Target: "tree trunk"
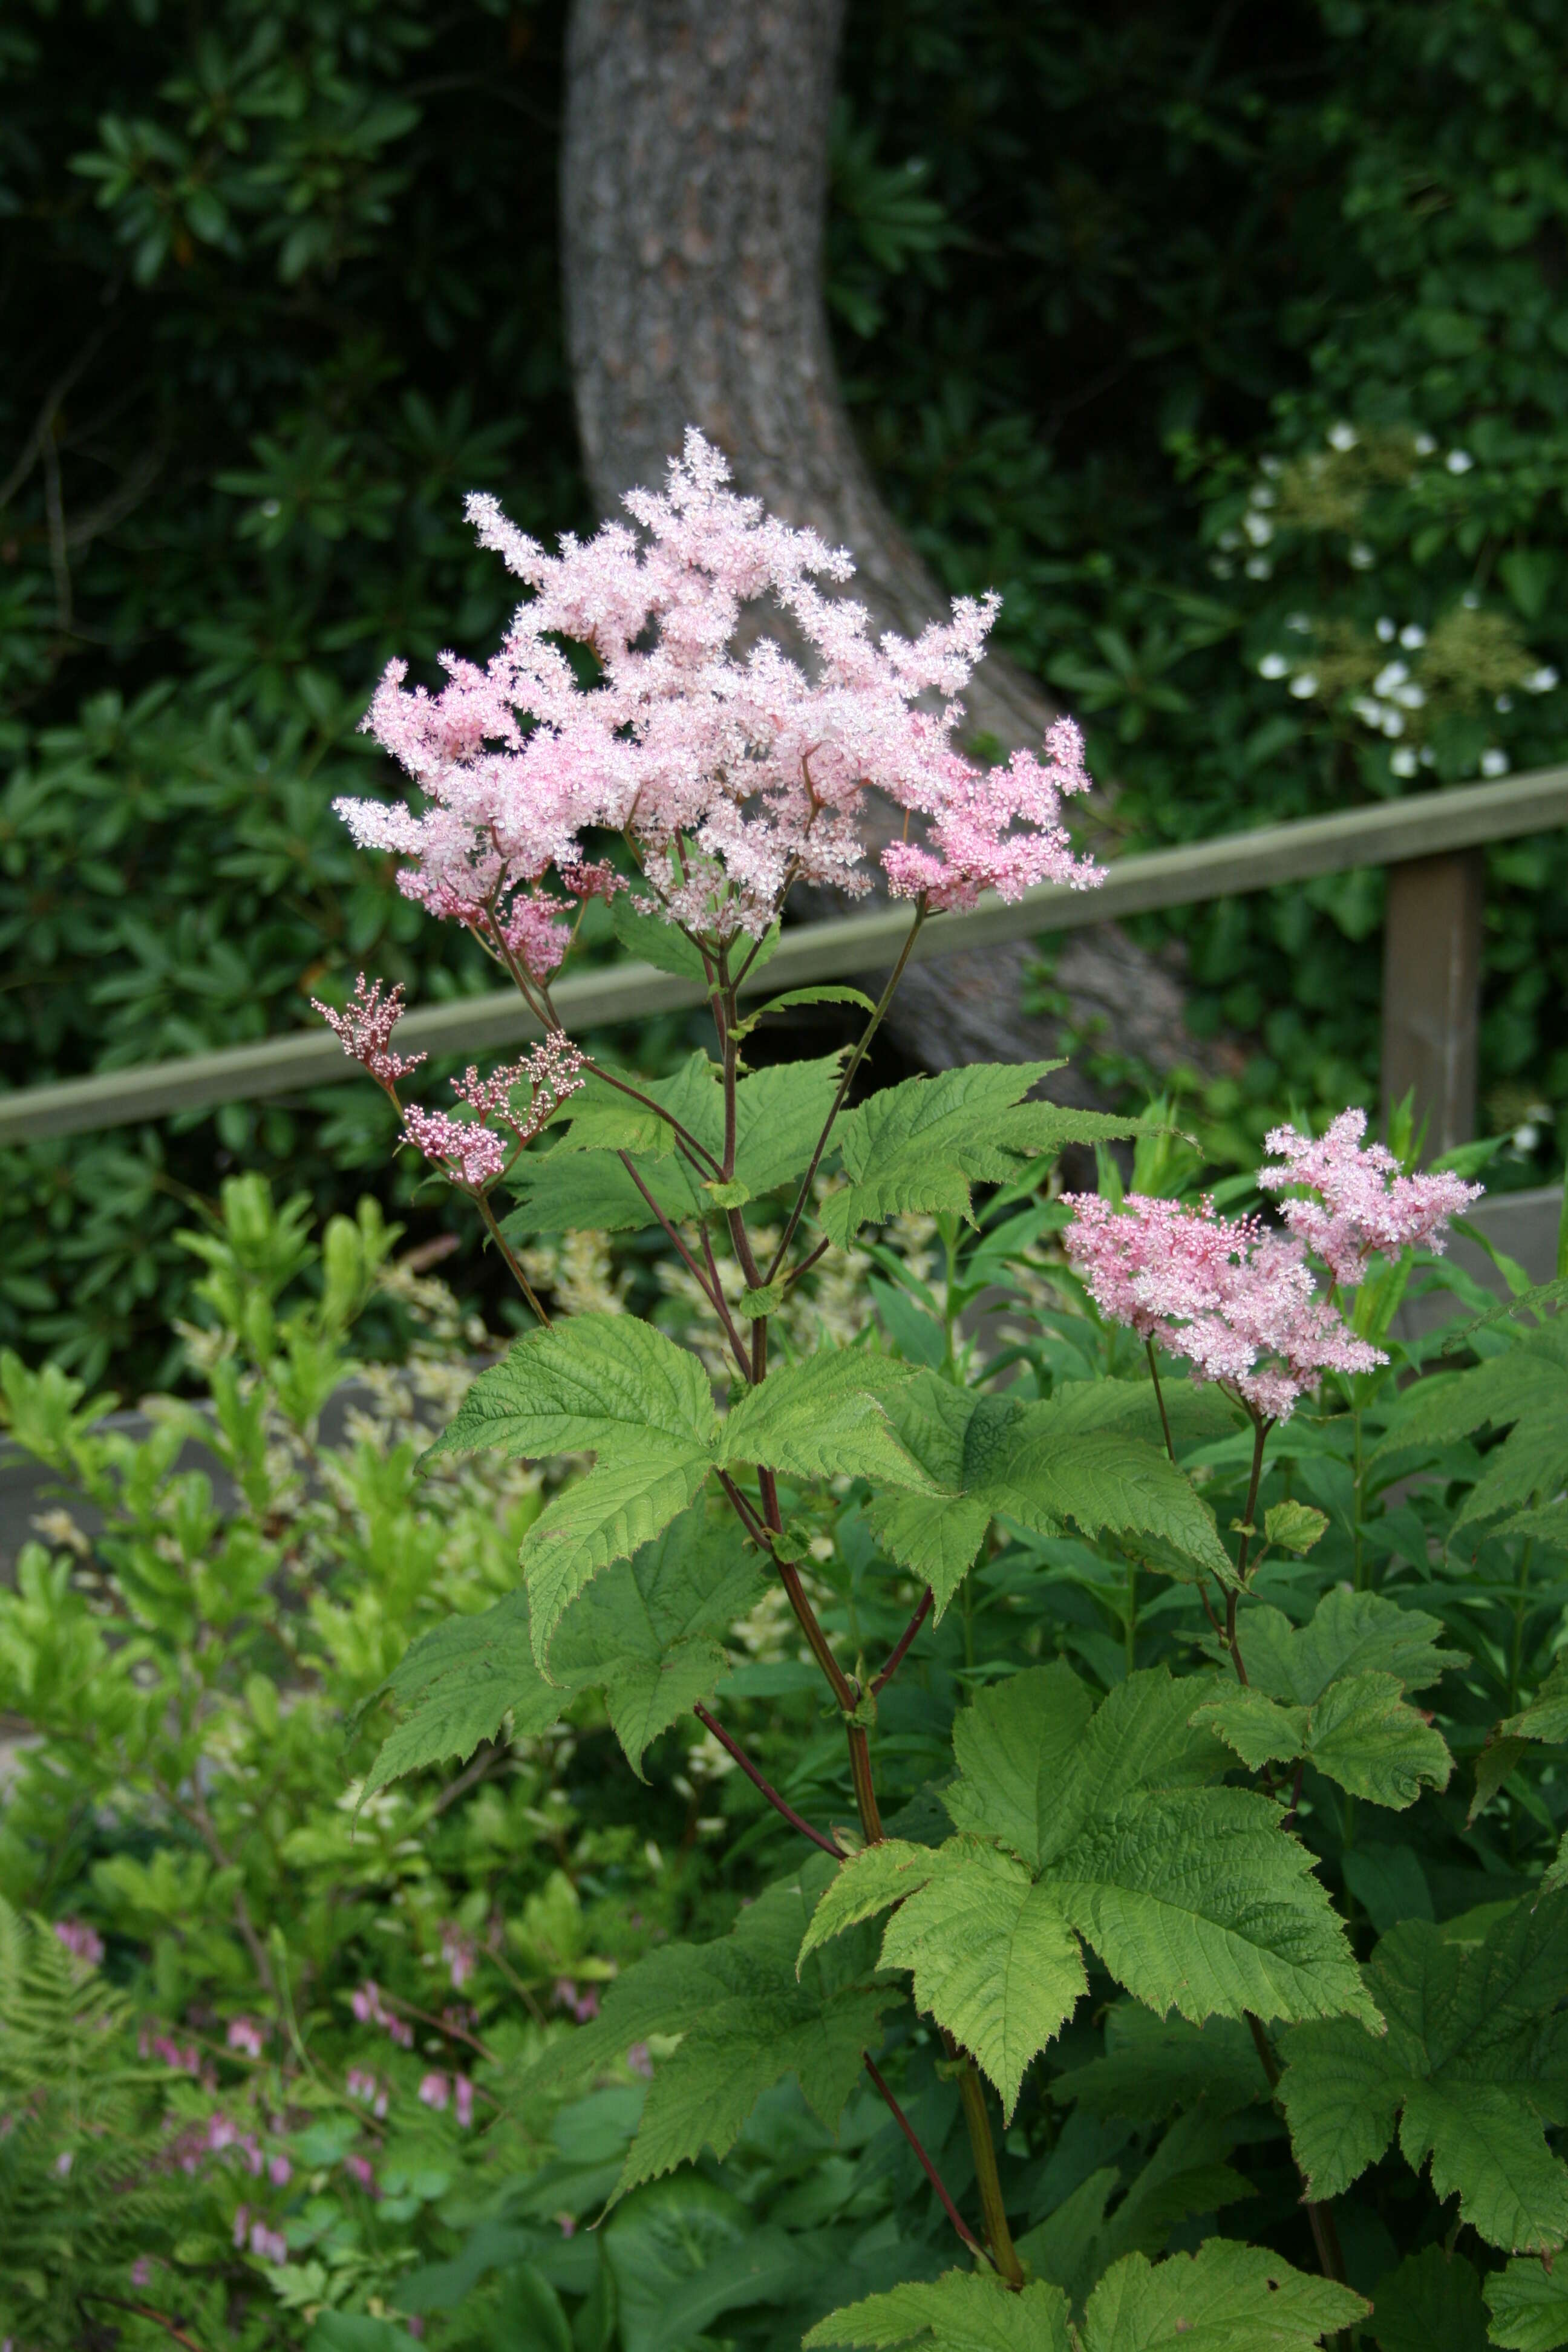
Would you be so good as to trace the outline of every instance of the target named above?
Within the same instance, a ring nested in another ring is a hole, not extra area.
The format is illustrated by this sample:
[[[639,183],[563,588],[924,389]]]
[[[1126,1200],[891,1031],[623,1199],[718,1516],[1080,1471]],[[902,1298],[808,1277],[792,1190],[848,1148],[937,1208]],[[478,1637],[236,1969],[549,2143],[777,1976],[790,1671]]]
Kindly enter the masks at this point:
[[[857,446],[838,390],[821,287],[829,119],[843,0],[574,0],[568,34],[563,178],[563,266],[568,345],[585,469],[600,510],[611,511],[627,487],[657,484],[691,423],[730,456],[740,485],[785,519],[852,551],[858,571],[854,591],[881,625],[915,635],[946,601],[880,499]],[[909,1056],[929,1067],[1049,1055],[1057,1032],[1021,1009],[1030,948],[1021,943],[915,967],[907,975],[889,1027]],[[1107,1023],[1119,1050],[1164,1067],[1194,1058],[1174,977],[1110,926],[1070,937],[1056,975],[1078,1022]],[[994,654],[981,667],[967,698],[971,726],[1012,748],[1037,745],[1054,713],[1031,679]]]

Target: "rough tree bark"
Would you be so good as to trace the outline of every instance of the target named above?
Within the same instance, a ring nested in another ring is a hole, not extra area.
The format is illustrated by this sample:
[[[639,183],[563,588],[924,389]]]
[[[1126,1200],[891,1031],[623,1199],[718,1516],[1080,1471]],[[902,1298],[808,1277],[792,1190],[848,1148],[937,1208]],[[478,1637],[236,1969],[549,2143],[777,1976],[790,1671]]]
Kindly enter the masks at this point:
[[[821,287],[829,117],[844,0],[574,0],[568,37],[563,176],[563,252],[569,352],[585,468],[600,510],[610,511],[628,486],[657,483],[691,422],[731,457],[740,484],[784,517],[852,550],[859,571],[855,591],[881,624],[912,634],[945,604],[940,590],[880,499],[858,450],[839,394]],[[1030,949],[1019,944],[910,969],[890,1025],[901,1049],[929,1068],[1050,1054],[1055,1030],[1020,1009]],[[1195,1058],[1174,977],[1110,925],[1070,936],[1057,973],[1077,1017],[1103,1020],[1119,1047],[1164,1068]],[[995,655],[984,663],[967,699],[971,723],[1010,748],[1037,744],[1053,711],[1033,681]]]

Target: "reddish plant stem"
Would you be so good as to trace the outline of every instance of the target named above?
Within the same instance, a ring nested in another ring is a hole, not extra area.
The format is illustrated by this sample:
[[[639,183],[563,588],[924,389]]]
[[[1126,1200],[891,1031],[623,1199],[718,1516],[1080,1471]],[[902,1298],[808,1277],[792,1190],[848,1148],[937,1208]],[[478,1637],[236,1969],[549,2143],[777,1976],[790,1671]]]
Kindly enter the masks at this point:
[[[1254,1517],[1261,1478],[1265,1445],[1272,1423],[1261,1414],[1254,1415],[1255,1436],[1249,1485],[1237,1559],[1237,1578],[1245,1585],[1252,1538],[1255,1531]],[[1237,1633],[1237,1591],[1227,1591],[1225,1636],[1240,1685],[1247,1687],[1248,1679],[1240,1653]]]
[[[666,1235],[695,1279],[723,1329],[744,1377],[750,1379],[750,1360],[731,1318],[715,1272],[711,1282],[692,1255],[639,1174],[629,1153],[623,1150],[616,1155]]]
[[[1168,1456],[1173,1465],[1176,1460],[1172,1432],[1163,1391],[1152,1337],[1146,1339],[1146,1350]]]
[[[183,2330],[171,2316],[154,2307],[126,2300],[98,2290],[80,2290],[77,2297],[79,2306],[90,2303],[100,2303],[143,2318],[162,2327],[172,2339],[191,2352],[205,2352],[198,2340]]]
[[[775,1790],[736,1741],[700,1702],[693,1706],[695,1716],[720,1743],[767,1801],[794,1829],[837,1860],[843,1860],[840,1850],[832,1840],[805,1821]]]
[[[879,1695],[897,1672],[911,1643],[932,1607],[933,1596],[931,1588],[928,1584],[915,1611],[883,1667],[870,1685],[873,1696]]]
[[[875,2088],[884,2101],[923,2169],[961,2241],[976,2256],[990,2263],[991,2256],[964,2223],[932,2160],[927,2153],[873,2060],[867,2053],[864,2063]]]

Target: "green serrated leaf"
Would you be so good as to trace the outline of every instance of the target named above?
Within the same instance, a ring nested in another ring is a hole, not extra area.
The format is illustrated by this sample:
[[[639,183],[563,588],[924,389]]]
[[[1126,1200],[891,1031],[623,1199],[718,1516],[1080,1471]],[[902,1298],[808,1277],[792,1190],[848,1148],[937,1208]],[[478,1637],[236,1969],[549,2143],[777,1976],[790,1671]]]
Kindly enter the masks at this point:
[[[1353,1795],[1398,1810],[1415,1802],[1425,1786],[1446,1788],[1453,1760],[1440,1734],[1405,1700],[1399,1678],[1387,1674],[1364,1674],[1334,1679],[1312,1706],[1281,1704],[1256,1687],[1236,1688],[1197,1708],[1192,1721],[1207,1726],[1255,1772],[1269,1760],[1286,1763],[1305,1758]]]
[[[1086,1722],[1067,1712],[1060,1682],[1047,1668],[1033,1669],[979,1696],[955,1732],[955,1751],[975,1760],[942,1795],[957,1827],[1005,1838],[1041,1876],[1068,1918],[1125,1986],[1152,2008],[1201,2022],[1207,2015],[1327,2016],[1350,2011],[1378,2023],[1338,1921],[1303,1847],[1280,1831],[1276,1807],[1247,1791],[1214,1786],[1224,1755],[1205,1731],[1191,1727],[1194,1685],[1155,1668],[1129,1675]],[[996,1759],[1010,1745],[1014,1758],[1005,1772]]]
[[[1373,2333],[1382,2352],[1486,2352],[1488,2331],[1480,2279],[1468,2261],[1433,2244],[1406,2258],[1377,2282],[1373,2294]]]
[[[1293,1500],[1272,1506],[1265,1515],[1265,1535],[1268,1543],[1299,1555],[1309,1554],[1331,1525],[1327,1514],[1310,1506]]]
[[[700,1494],[710,1467],[709,1454],[663,1438],[647,1440],[608,1457],[555,1497],[527,1531],[519,1557],[531,1598],[531,1633],[536,1661],[544,1667],[557,1629],[567,1609],[599,1572],[659,1535]]]
[[[1173,2228],[1192,2215],[1211,2213],[1257,2193],[1224,2159],[1235,2143],[1235,2127],[1213,2115],[1197,2110],[1179,2117],[1164,2133],[1108,2215],[1107,2205],[1123,2186],[1119,2169],[1111,2166],[1095,2172],[1039,2226],[1017,2242],[1017,2252],[1037,2274],[1062,2287],[1079,2307],[1110,2266],[1129,2253],[1154,2254],[1163,2251]]]
[[[1067,2302],[1059,2288],[1036,2282],[1016,2294],[990,2273],[952,2271],[933,2282],[906,2283],[834,2313],[813,2327],[803,2339],[804,2347],[897,2347],[931,2343],[936,2352],[1071,2352]]]
[[[873,1097],[843,1117],[836,1132],[847,1184],[823,1202],[820,1222],[832,1239],[843,1246],[860,1225],[903,1213],[971,1213],[971,1186],[977,1181],[1011,1184],[1029,1157],[1058,1150],[1064,1142],[1110,1139],[1141,1132],[1145,1123],[1021,1099],[1060,1063],[974,1065],[907,1081]]]
[[[1226,2239],[1212,2238],[1194,2255],[1175,2254],[1155,2264],[1140,2253],[1130,2254],[1106,2273],[1089,2300],[1080,2334],[1082,2352],[1306,2352],[1325,2336],[1364,2319],[1369,2307],[1361,2296],[1330,2280],[1306,2276],[1273,2254]]]
[[[606,1455],[637,1448],[646,1455],[650,1439],[664,1438],[683,1453],[707,1449],[718,1426],[709,1381],[699,1360],[648,1324],[630,1316],[591,1311],[528,1335],[473,1382],[457,1415],[426,1457],[487,1448],[531,1460],[592,1449]]]
[[[638,1157],[661,1158],[674,1150],[675,1134],[668,1119],[658,1108],[637,1101],[594,1073],[585,1077],[582,1091],[571,1097],[557,1117],[566,1129],[553,1150],[566,1153],[626,1151]],[[640,1093],[648,1091],[640,1079],[636,1080]]]
[[[1502,1735],[1554,1743],[1568,1741],[1568,1655],[1559,1655],[1533,1699],[1527,1706],[1500,1726]]]
[[[774,1283],[744,1291],[738,1304],[737,1311],[742,1319],[752,1320],[776,1313],[783,1305],[788,1286],[783,1278]]]
[[[1553,1894],[1446,1923],[1405,1920],[1381,1940],[1366,1970],[1369,1990],[1388,2021],[1388,2033],[1377,2040],[1343,2022],[1304,2024],[1284,2037],[1281,2095],[1298,2161],[1313,2198],[1336,2196],[1384,2153],[1398,2125],[1402,2151],[1417,2172],[1430,2159],[1434,2191],[1440,2200],[1458,2194],[1461,2216],[1490,2244],[1515,2251],[1552,2251],[1568,2236],[1568,2170],[1547,2148],[1542,2118],[1562,2114],[1568,2095],[1568,2036],[1556,2008],[1568,1988],[1568,1898]]]
[[[510,1712],[514,1738],[541,1734],[557,1718],[572,1692],[543,1675],[533,1658],[526,1593],[513,1593],[479,1615],[452,1617],[414,1643],[385,1685],[397,1700],[405,1717],[383,1744],[364,1785],[364,1796],[408,1772],[452,1759],[465,1762],[483,1739],[493,1738]]]
[[[1239,2021],[1215,2017],[1198,2028],[1175,2016],[1163,2020],[1138,2003],[1124,2000],[1111,2010],[1106,2021],[1104,2056],[1053,2078],[1053,2098],[1076,2102],[1081,2112],[1097,2116],[1123,2116],[1139,2123],[1163,2121],[1180,2108],[1201,2106],[1208,2114],[1221,2117],[1268,2097],[1268,2085],[1249,2028]]]
[[[617,893],[610,901],[611,919],[617,940],[630,954],[661,971],[707,985],[707,975],[700,952],[673,924],[655,913],[639,911],[630,894]]]
[[[1323,1596],[1308,1625],[1298,1630],[1282,1612],[1266,1605],[1249,1604],[1241,1623],[1240,1642],[1250,1686],[1290,1705],[1311,1706],[1336,1679],[1371,1673],[1394,1675],[1405,1690],[1423,1688],[1460,1661],[1459,1654],[1436,1646],[1444,1629],[1441,1620],[1379,1595],[1335,1587]]]
[[[1417,1382],[1403,1401],[1373,1454],[1373,1460],[1412,1447],[1452,1444],[1488,1424],[1502,1428],[1530,1414],[1560,1420],[1568,1411],[1568,1368],[1552,1353],[1545,1334],[1527,1334],[1502,1354],[1460,1373],[1434,1376]]]
[[[742,1915],[731,1935],[707,1946],[675,1944],[657,1948],[615,1979],[598,2018],[560,2042],[521,2077],[517,2095],[525,2098],[588,2082],[651,2034],[682,2037],[678,2051],[657,2070],[616,2194],[700,2156],[705,2145],[724,2156],[762,2092],[792,2073],[821,2121],[832,2131],[862,2072],[864,2051],[878,2039],[879,2015],[898,1998],[894,1987],[875,1982],[867,1943],[858,1937],[849,1949],[812,1958],[796,1980],[795,1958],[820,1892],[834,1868],[825,1858],[767,1891]]]
[[[741,1080],[736,1091],[736,1175],[749,1186],[751,1197],[758,1197],[803,1176],[826,1122],[842,1075],[843,1053],[837,1052],[819,1059],[782,1064],[760,1070]]]
[[[861,1475],[917,1492],[934,1493],[932,1483],[901,1445],[889,1424],[883,1401],[910,1376],[908,1368],[862,1349],[827,1349],[773,1371],[763,1384],[746,1393],[732,1409],[721,1433],[719,1458],[722,1464],[758,1464],[793,1475],[825,1478],[839,1475]]]
[[[514,1244],[526,1244],[534,1234],[570,1232],[626,1232],[657,1225],[658,1216],[621,1160],[609,1151],[563,1152],[559,1147],[547,1152],[528,1152],[519,1162],[510,1181],[521,1205],[501,1222],[501,1232]],[[637,1174],[662,1214],[672,1223],[691,1222],[700,1217],[700,1197],[684,1165],[672,1156],[637,1161]]]
[[[1568,2265],[1555,2264],[1550,2271],[1540,2259],[1528,2257],[1510,2261],[1500,2270],[1488,2275],[1483,2293],[1490,2317],[1489,2340],[1509,2352],[1553,2352],[1568,2342]],[[1424,2352],[1424,2347],[1400,2343],[1393,2352]],[[1436,2352],[1448,2352],[1448,2347],[1439,2342]]]
[[[752,1199],[752,1193],[748,1185],[737,1179],[726,1181],[711,1180],[703,1182],[700,1188],[703,1193],[715,1208],[724,1211],[740,1208]]]
[[[848,1003],[872,1013],[877,1010],[873,1001],[862,992],[847,985],[820,985],[788,991],[764,1003],[737,1024],[735,1034],[743,1040],[766,1015],[793,1008],[828,1003]]]

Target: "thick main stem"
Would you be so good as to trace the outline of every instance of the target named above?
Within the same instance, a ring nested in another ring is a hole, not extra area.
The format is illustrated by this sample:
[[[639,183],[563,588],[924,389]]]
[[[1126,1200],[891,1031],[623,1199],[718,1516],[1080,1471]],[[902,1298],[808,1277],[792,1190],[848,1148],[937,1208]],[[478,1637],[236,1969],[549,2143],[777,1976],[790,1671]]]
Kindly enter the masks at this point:
[[[741,1747],[701,1703],[694,1705],[694,1714],[775,1810],[795,1829],[837,1860],[842,1858],[838,1847],[795,1811],[766,1779]]]
[[[998,2271],[1009,2285],[1017,2290],[1025,2284],[1023,2266],[1011,2238],[983,2085],[970,2059],[957,2053],[960,2096],[973,2150],[985,2234]]]

